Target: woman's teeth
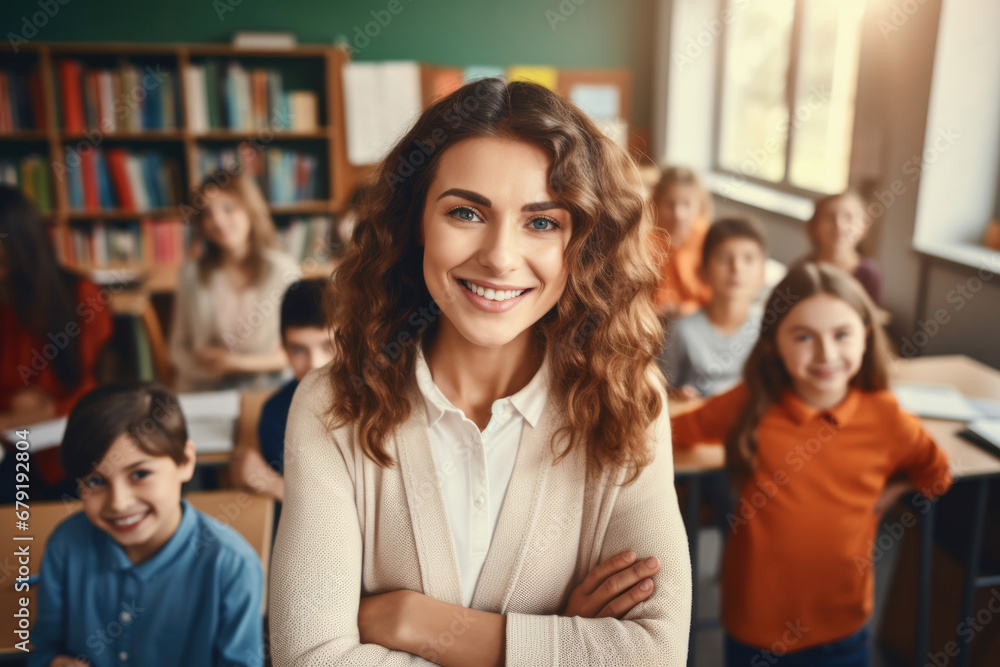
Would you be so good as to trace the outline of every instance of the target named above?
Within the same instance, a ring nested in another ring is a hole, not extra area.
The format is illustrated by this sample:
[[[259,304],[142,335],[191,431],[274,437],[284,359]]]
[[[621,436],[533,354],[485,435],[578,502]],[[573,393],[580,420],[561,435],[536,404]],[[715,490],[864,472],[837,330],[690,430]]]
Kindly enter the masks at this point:
[[[495,290],[491,288],[484,288],[468,281],[463,280],[462,283],[468,289],[487,299],[495,301],[504,301],[521,295],[526,290]]]

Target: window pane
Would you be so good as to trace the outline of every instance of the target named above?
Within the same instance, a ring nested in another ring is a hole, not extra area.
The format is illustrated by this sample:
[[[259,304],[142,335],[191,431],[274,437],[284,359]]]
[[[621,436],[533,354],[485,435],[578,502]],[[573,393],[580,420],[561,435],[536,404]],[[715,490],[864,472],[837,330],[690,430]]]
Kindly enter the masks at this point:
[[[731,2],[732,20],[727,26],[722,97],[719,162],[726,169],[776,182],[784,179],[787,137],[788,107],[786,93],[791,33],[794,15],[794,0],[769,0],[765,2]]]
[[[806,189],[829,193],[842,191],[847,186],[852,136],[862,17],[865,0],[803,0],[803,26],[794,111],[790,124],[793,137],[789,177],[792,184]]]

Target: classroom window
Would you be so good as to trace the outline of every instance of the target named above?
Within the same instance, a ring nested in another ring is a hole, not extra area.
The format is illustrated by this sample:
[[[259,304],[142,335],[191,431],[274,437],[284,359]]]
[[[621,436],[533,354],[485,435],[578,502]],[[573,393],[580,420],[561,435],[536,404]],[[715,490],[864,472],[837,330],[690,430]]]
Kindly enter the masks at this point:
[[[723,46],[720,71],[716,165],[719,170],[798,191],[830,193],[845,189],[848,181],[862,17],[866,0],[769,0],[765,2],[726,0],[730,14]]]

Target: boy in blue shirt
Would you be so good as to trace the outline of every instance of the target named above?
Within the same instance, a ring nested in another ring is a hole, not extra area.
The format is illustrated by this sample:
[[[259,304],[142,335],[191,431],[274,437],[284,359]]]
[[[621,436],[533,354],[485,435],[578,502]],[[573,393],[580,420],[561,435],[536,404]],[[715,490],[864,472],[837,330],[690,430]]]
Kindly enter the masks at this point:
[[[263,573],[258,554],[237,532],[191,507],[181,496],[182,484],[192,479],[196,454],[176,397],[160,384],[102,386],[83,397],[70,414],[60,456],[67,474],[78,481],[84,510],[60,523],[46,543],[38,592],[38,612],[32,634],[34,650],[29,656],[28,667],[57,667],[146,665],[196,667],[216,665],[258,667],[264,664],[262,615]]]
[[[292,399],[299,382],[311,370],[324,366],[332,360],[333,354],[330,332],[326,326],[322,302],[324,288],[329,281],[323,279],[306,279],[290,285],[283,298],[280,316],[282,342],[295,377],[278,390],[264,405],[258,427],[261,451],[244,448],[235,451],[231,461],[231,470],[235,482],[252,491],[270,496],[280,503],[283,499],[284,491],[283,469],[285,428]]]

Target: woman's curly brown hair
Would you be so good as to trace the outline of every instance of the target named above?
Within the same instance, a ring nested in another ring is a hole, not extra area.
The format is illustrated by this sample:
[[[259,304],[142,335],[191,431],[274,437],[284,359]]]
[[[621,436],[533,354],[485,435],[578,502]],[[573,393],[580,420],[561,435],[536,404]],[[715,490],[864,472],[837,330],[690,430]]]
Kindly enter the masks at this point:
[[[382,442],[411,412],[407,389],[415,379],[416,344],[435,334],[438,311],[424,281],[418,233],[426,196],[442,154],[459,140],[475,137],[493,137],[525,141],[542,147],[551,157],[548,187],[572,214],[572,235],[565,253],[568,276],[565,290],[558,302],[534,327],[550,360],[552,399],[560,401],[568,423],[555,436],[567,440],[556,461],[574,447],[585,446],[592,470],[617,465],[627,469],[630,482],[651,459],[649,428],[664,407],[664,380],[654,361],[662,343],[662,330],[652,304],[657,283],[656,264],[649,238],[653,226],[636,167],[625,151],[603,135],[585,115],[555,93],[533,83],[485,79],[466,85],[429,107],[382,161],[361,202],[351,247],[335,272],[326,303],[334,333],[335,359],[329,372],[336,400],[330,411],[334,425],[355,424],[362,452],[381,467],[394,465]]]

